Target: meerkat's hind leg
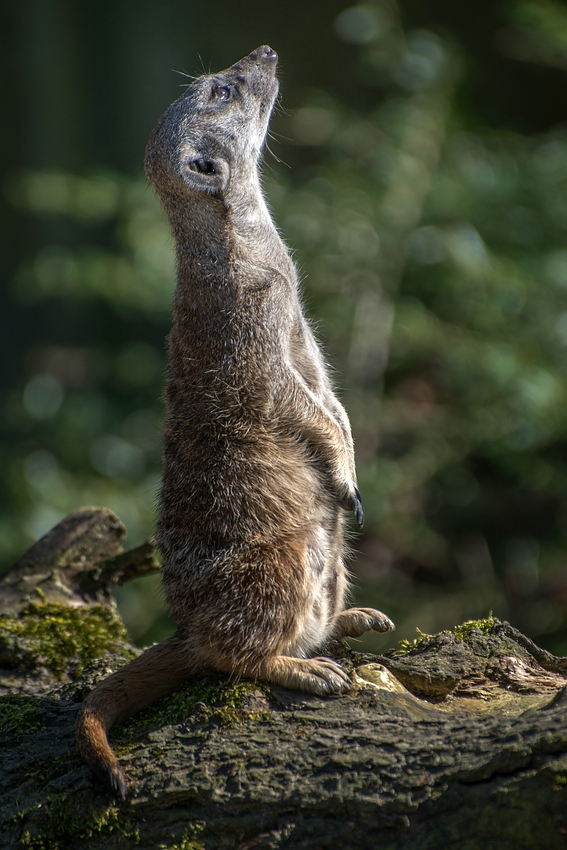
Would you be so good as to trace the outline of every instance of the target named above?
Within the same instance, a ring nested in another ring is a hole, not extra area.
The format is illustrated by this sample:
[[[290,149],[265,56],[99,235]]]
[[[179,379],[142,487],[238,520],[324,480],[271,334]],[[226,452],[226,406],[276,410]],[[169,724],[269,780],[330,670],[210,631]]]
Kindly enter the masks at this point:
[[[269,661],[259,673],[259,678],[295,690],[299,690],[322,696],[347,690],[351,687],[352,682],[347,672],[337,662],[325,657],[320,657],[305,659],[283,656],[276,656]]]
[[[335,619],[332,632],[331,637],[339,640],[348,637],[358,637],[368,631],[386,632],[395,629],[395,625],[385,614],[375,609],[369,608],[350,608],[338,614]]]

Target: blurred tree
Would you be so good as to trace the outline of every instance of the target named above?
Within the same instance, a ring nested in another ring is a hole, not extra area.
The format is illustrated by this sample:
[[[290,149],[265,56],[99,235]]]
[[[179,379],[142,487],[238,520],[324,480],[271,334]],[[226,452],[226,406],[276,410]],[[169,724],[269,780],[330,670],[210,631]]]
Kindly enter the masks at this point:
[[[4,59],[12,75],[5,90],[15,132],[5,138],[3,320],[0,558],[7,563],[65,513],[82,503],[106,504],[124,519],[133,543],[151,532],[159,468],[160,397],[174,273],[167,225],[138,168],[151,125],[176,93],[171,67],[198,73],[197,46],[207,65],[223,67],[264,41],[282,53],[283,103],[294,112],[275,116],[270,146],[292,169],[267,159],[266,188],[278,222],[298,254],[310,313],[318,319],[353,421],[367,522],[357,565],[357,594],[398,619],[398,639],[493,611],[558,652],[567,652],[567,457],[565,401],[567,384],[567,132],[559,125],[566,93],[567,11],[560,3],[464,4],[384,0],[355,6],[317,2],[306,11],[293,2],[268,14],[256,1],[237,11],[223,3],[216,7],[213,31],[205,3],[64,3],[31,1],[2,11],[13,34]],[[166,621],[147,631],[160,606],[154,588],[141,585],[120,601],[136,638],[154,639]]]

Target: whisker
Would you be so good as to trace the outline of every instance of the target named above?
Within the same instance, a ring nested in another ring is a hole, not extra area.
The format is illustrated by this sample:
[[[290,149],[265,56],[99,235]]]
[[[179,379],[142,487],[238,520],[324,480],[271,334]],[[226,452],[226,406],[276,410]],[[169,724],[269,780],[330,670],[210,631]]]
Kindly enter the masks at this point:
[[[292,142],[295,141],[291,138],[272,130],[268,132],[268,136],[275,141],[279,143],[282,139],[286,141]]]
[[[292,117],[293,112],[285,108],[282,104],[280,95],[279,95],[273,110],[279,114],[284,114],[288,117]]]
[[[274,168],[267,162],[265,158],[262,158],[262,163],[265,169],[267,169],[271,172],[273,176],[277,178],[277,174]]]
[[[280,164],[282,164],[291,169],[291,166],[286,162],[280,158],[274,153],[266,142],[265,146],[266,148],[277,162]]]
[[[205,67],[204,62],[200,53],[198,52],[197,54],[201,65],[202,71],[203,74],[207,74],[207,72]],[[209,72],[210,74],[210,70],[209,68]]]
[[[198,78],[197,77],[193,75],[191,75],[184,71],[176,69],[171,69],[173,73],[179,74],[180,75],[190,80],[194,80]]]

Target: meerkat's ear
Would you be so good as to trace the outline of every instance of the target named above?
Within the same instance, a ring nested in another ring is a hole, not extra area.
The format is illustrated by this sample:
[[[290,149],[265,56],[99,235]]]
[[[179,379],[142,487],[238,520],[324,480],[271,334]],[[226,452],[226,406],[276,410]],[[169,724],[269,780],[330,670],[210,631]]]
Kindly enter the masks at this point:
[[[220,159],[196,155],[185,158],[181,170],[184,181],[190,188],[212,194],[217,194],[225,189],[228,183],[229,175],[229,168],[227,163]]]

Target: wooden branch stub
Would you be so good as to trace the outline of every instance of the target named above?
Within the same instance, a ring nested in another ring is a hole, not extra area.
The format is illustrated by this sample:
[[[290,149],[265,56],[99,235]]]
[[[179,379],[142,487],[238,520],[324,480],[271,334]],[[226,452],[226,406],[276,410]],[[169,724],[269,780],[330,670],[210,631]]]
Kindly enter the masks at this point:
[[[125,527],[115,514],[107,508],[83,507],[72,512],[32,546],[13,566],[0,581],[0,613],[15,615],[31,600],[71,605],[112,604],[109,591],[112,586],[159,570],[152,540],[123,553],[121,548],[126,534]]]
[[[93,569],[85,571],[76,577],[76,586],[79,593],[85,598],[91,599],[103,597],[107,599],[110,588],[116,585],[120,586],[133,579],[147,576],[159,571],[160,567],[156,557],[156,551],[152,540],[148,540],[138,546],[129,549],[103,561]]]
[[[0,694],[44,694],[63,684],[77,679],[84,669],[107,653],[113,653],[125,661],[137,654],[125,629],[110,591],[112,586],[159,569],[151,540],[122,553],[121,547],[126,531],[120,520],[108,508],[79,508],[64,519],[30,549],[0,581]]]

